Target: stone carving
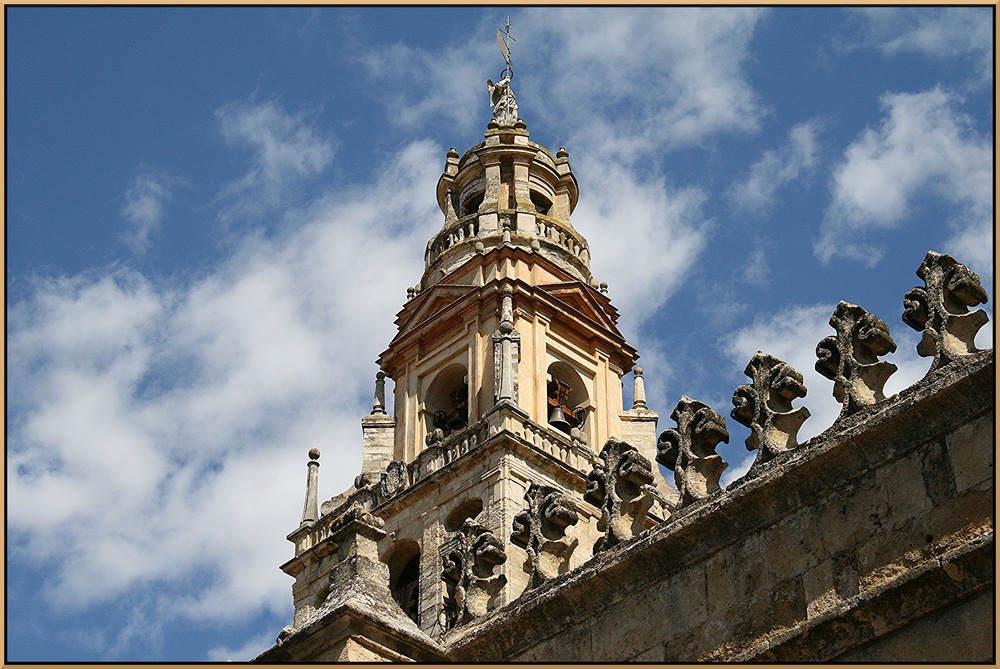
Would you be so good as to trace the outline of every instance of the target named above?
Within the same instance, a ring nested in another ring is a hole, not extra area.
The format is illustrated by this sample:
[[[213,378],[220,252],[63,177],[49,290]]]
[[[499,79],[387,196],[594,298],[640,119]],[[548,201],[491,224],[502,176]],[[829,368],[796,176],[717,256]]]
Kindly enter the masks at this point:
[[[676,485],[680,495],[678,509],[720,489],[719,482],[722,473],[729,465],[714,451],[719,442],[728,443],[729,437],[724,418],[702,402],[683,396],[670,416],[679,426],[662,432],[657,443],[657,462],[674,471]]]
[[[385,409],[385,373],[380,371],[376,374],[375,391],[373,402],[373,409],[371,413],[373,415],[382,415],[386,414]]]
[[[595,544],[595,553],[612,547],[641,533],[644,529],[647,514],[654,501],[654,488],[650,485],[653,480],[652,464],[630,444],[611,438],[606,443],[588,476],[584,500],[601,509],[602,515],[597,525],[598,531],[605,532],[604,537]]]
[[[499,329],[493,334],[494,363],[495,403],[506,400],[518,403],[518,395],[517,365],[520,355],[520,338],[515,329],[513,319],[512,287],[508,285],[503,285]]]
[[[988,316],[983,309],[969,313],[968,308],[987,302],[988,298],[977,274],[951,256],[929,251],[916,273],[925,283],[924,287],[915,287],[908,291],[904,298],[903,321],[915,330],[924,332],[916,351],[919,355],[934,358],[929,373],[957,359],[977,351],[974,340],[980,328],[988,322]]]
[[[859,306],[841,301],[836,308],[829,322],[838,334],[824,338],[817,346],[816,353],[818,360],[814,368],[821,374],[834,382],[833,396],[842,404],[841,417],[846,417],[865,407],[885,399],[884,386],[887,380],[898,368],[888,361],[877,360],[879,356],[896,351],[896,344],[890,335],[888,325],[881,319]]]
[[[502,542],[489,530],[471,518],[466,520],[455,536],[458,546],[444,554],[442,577],[446,584],[454,615],[449,627],[465,624],[486,614],[493,604],[498,594],[507,581],[504,574],[492,574],[495,567],[505,562],[507,558]]]
[[[409,483],[406,463],[402,461],[393,461],[388,464],[385,472],[381,474],[379,486],[379,492],[384,497],[390,497],[407,487]]]
[[[531,589],[567,570],[570,557],[580,540],[566,537],[566,527],[577,524],[579,516],[570,499],[560,490],[551,486],[531,483],[524,496],[529,508],[519,512],[514,518],[511,542],[527,551],[530,563],[530,575],[526,591]]]
[[[518,119],[518,110],[515,96],[510,85],[511,77],[503,76],[495,85],[489,78],[487,83],[494,120],[501,126],[513,126]]]
[[[798,447],[797,432],[810,413],[805,407],[792,409],[791,400],[805,396],[807,392],[801,373],[776,357],[757,351],[745,369],[745,374],[752,379],[752,383],[739,386],[735,391],[732,399],[734,406],[730,416],[752,430],[745,443],[748,450],[758,450],[752,468],[772,459],[778,454]]]
[[[354,501],[349,508],[330,522],[330,534],[334,535],[342,531],[350,525],[354,523],[358,523],[369,528],[379,530],[384,526],[384,520],[374,515]]]

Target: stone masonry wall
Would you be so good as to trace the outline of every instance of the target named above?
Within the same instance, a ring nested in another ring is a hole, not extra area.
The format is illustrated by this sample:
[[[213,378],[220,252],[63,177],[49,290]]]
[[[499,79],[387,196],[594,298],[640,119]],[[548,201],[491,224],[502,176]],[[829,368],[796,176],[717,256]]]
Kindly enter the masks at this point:
[[[735,660],[792,661],[986,661],[993,657],[995,363],[992,349],[935,371],[897,396],[841,420],[826,432],[756,469],[721,492],[680,509],[663,524],[534,589],[484,621],[453,630],[443,641],[450,658],[461,661],[573,662]]]

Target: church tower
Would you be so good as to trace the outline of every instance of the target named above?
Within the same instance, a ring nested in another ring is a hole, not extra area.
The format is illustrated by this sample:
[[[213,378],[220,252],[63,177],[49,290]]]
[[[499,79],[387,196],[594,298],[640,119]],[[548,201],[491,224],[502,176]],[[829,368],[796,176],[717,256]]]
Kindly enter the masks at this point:
[[[470,622],[510,603],[537,584],[577,566],[625,536],[635,535],[667,517],[678,493],[655,469],[657,414],[646,407],[637,353],[617,328],[618,314],[602,285],[591,275],[589,242],[570,222],[580,194],[565,147],[554,153],[531,140],[512,91],[508,27],[497,36],[508,65],[498,83],[488,82],[493,113],[482,142],[464,152],[448,151],[436,194],[444,225],[426,244],[424,271],[396,317],[397,333],[379,357],[373,411],[362,420],[363,466],[351,489],[319,505],[317,494],[319,452],[310,452],[306,501],[300,527],[287,537],[295,544],[295,557],[281,568],[294,578],[295,623],[283,631],[276,646],[259,660],[445,659],[441,646]],[[623,376],[634,371],[634,405],[623,408]],[[385,397],[385,377],[395,382],[391,417]]]

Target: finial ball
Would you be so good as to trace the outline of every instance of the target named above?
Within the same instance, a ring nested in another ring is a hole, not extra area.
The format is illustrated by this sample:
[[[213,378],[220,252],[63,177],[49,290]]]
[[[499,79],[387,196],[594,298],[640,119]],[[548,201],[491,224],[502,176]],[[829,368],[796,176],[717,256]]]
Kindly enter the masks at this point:
[[[376,375],[376,379],[380,381],[385,379],[386,374],[382,371],[378,371]]]
[[[502,289],[502,293],[505,297],[506,296],[512,295],[513,291],[512,287],[509,284],[505,284]]]
[[[309,450],[308,455],[311,460],[318,460],[320,457],[320,450],[314,447]]]
[[[634,375],[640,377],[643,375],[643,371],[641,367],[635,367],[634,371]]]

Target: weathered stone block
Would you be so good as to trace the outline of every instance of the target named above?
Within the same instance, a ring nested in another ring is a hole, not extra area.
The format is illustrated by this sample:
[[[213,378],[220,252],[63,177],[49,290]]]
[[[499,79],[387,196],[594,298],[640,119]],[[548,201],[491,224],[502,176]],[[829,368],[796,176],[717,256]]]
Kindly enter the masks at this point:
[[[736,588],[733,549],[725,548],[712,555],[705,563],[706,578],[707,608],[710,613],[727,610],[736,603]]]
[[[984,482],[993,480],[995,453],[993,447],[994,427],[995,423],[992,416],[982,416],[960,427],[945,438],[951,460],[951,466],[954,477],[956,492],[961,493]]]
[[[828,559],[820,562],[816,566],[804,573],[802,579],[804,599],[806,606],[807,618],[809,619],[819,616],[837,604],[839,599],[834,588],[832,565],[832,561]]]

